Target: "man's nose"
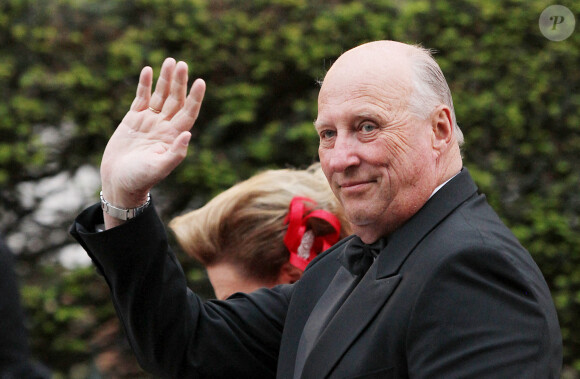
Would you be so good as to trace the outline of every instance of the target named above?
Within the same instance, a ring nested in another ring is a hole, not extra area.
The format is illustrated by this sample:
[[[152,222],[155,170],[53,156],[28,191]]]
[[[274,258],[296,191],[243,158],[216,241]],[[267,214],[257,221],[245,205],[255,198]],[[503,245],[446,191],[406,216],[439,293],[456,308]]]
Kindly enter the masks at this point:
[[[338,135],[329,155],[329,165],[334,172],[343,172],[350,167],[358,165],[360,161],[358,153],[358,145],[356,139],[347,135]]]

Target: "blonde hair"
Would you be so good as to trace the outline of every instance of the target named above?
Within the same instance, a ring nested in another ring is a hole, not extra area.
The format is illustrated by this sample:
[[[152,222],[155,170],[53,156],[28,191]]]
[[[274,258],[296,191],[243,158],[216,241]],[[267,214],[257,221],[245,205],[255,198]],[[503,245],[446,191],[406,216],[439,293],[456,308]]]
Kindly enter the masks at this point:
[[[319,164],[314,164],[305,170],[285,169],[264,171],[224,191],[202,207],[175,218],[169,224],[183,250],[206,266],[224,262],[235,264],[243,275],[271,282],[278,277],[282,265],[289,260],[289,252],[283,242],[287,227],[284,223],[292,199],[297,196],[310,198],[317,203],[316,209],[324,209],[334,214],[341,222],[341,239],[350,233],[350,226],[346,220],[343,209],[332,192]],[[324,229],[321,225],[310,225],[315,234]],[[325,223],[322,219],[317,222]]]

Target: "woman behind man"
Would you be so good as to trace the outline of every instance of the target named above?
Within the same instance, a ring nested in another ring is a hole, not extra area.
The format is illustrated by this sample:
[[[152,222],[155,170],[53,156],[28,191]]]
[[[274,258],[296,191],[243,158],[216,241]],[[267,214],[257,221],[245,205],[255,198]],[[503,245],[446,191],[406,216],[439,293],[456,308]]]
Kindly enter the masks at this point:
[[[169,225],[184,251],[202,263],[205,267],[217,298],[224,299],[236,292],[250,292],[262,287],[270,287],[284,283],[292,283],[298,280],[307,264],[319,253],[325,250],[350,233],[350,226],[344,217],[343,210],[331,190],[318,164],[314,164],[305,170],[280,169],[264,171],[224,191],[201,208],[187,213],[172,220]]]

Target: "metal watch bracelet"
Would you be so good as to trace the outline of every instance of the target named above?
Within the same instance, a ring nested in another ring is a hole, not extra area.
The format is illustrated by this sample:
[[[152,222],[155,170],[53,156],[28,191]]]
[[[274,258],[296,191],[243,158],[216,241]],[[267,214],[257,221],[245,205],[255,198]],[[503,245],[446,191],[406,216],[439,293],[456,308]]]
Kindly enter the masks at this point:
[[[122,220],[129,220],[141,214],[150,204],[151,200],[150,193],[147,194],[147,201],[142,205],[138,207],[134,208],[120,208],[116,207],[103,198],[103,193],[101,190],[100,195],[101,207],[104,212],[113,217]]]

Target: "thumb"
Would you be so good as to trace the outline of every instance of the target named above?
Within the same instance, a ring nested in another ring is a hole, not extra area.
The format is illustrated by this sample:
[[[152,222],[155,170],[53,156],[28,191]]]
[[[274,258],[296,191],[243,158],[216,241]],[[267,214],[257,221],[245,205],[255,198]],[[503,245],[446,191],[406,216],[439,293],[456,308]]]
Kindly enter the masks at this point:
[[[161,169],[164,175],[162,179],[171,173],[183,160],[187,154],[188,144],[191,137],[191,133],[187,131],[181,133],[174,141],[167,152],[162,160],[161,165],[162,165]]]
[[[180,157],[180,161],[184,159],[187,153],[188,148],[191,137],[191,133],[189,131],[185,131],[178,135],[175,139],[173,143],[170,148],[171,152],[179,157]]]

